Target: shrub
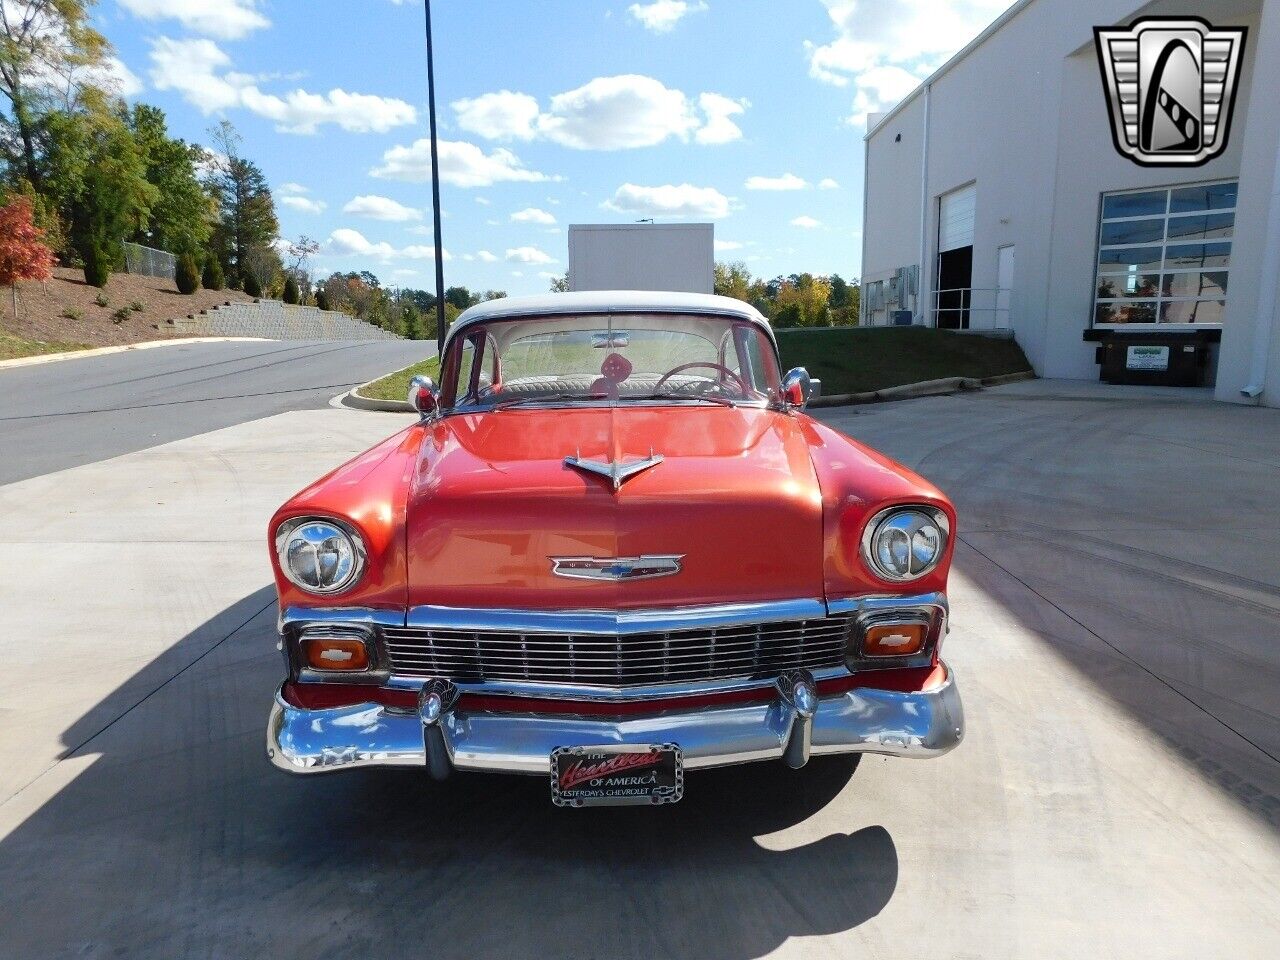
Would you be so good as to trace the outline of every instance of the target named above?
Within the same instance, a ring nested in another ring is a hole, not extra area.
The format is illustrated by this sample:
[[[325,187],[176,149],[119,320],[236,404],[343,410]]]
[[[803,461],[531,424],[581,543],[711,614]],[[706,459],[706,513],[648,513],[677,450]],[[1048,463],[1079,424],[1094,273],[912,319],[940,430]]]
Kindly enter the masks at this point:
[[[175,281],[179,292],[185,295],[194,294],[200,287],[200,274],[195,261],[191,254],[185,253],[178,258],[175,277]]]
[[[112,317],[113,322],[118,325],[131,317],[131,310],[127,307],[121,307],[113,312]]]
[[[99,293],[95,298],[94,302],[98,307],[105,308],[109,305],[109,301],[104,293]]]
[[[296,280],[293,276],[288,276],[285,281],[284,285],[282,298],[284,303],[296,305],[300,303],[300,295],[299,286]]]
[[[202,276],[202,284],[204,288],[211,290],[220,290],[224,288],[225,282],[221,266],[216,257],[209,257],[205,264]]]
[[[246,295],[255,298],[260,298],[262,295],[262,289],[261,284],[256,276],[252,273],[246,273],[243,278],[243,290]]]
[[[84,312],[78,309],[69,307],[64,309],[60,314],[61,317],[67,319],[79,322],[84,320]]]
[[[129,306],[130,310],[134,312],[143,312],[144,308],[140,301],[134,300]]]
[[[84,263],[84,272],[86,284],[100,288],[105,288],[112,272],[112,257],[110,252],[105,246],[90,242],[85,244],[81,252]]]
[[[328,295],[323,288],[318,288],[315,293],[315,303],[316,307],[322,310],[329,310],[330,308]]]

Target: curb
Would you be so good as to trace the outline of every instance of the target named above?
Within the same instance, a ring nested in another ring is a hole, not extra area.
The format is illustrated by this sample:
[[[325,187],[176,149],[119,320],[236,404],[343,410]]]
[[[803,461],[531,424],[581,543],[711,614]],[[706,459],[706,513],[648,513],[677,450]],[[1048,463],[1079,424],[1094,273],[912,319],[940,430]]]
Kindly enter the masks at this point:
[[[982,379],[958,377],[939,379],[891,387],[869,392],[821,397],[807,404],[811,408],[837,407],[952,394],[964,390],[976,390],[986,387],[1035,378],[1034,371],[1022,371]]]
[[[960,377],[944,378],[885,388],[875,391],[821,397],[807,404],[809,408],[824,408],[856,405],[952,394],[961,391],[969,391],[1036,378],[1034,371],[1021,371],[982,379]],[[369,381],[336,398],[333,404],[359,410],[413,413],[414,409],[406,401],[380,400],[360,396],[358,391],[375,381]]]
[[[138,343],[47,354],[4,360],[0,360],[0,369],[27,366],[73,359],[100,356],[130,351],[193,343],[242,342],[268,342],[271,338],[255,337],[189,337],[146,341]]]

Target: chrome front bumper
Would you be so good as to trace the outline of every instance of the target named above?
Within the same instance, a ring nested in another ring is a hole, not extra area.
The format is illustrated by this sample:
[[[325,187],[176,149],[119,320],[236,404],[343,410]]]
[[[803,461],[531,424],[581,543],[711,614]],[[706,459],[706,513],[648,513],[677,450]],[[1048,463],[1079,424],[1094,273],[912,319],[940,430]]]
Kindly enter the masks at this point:
[[[371,702],[329,709],[305,709],[291,706],[278,690],[268,723],[266,746],[269,760],[282,771],[305,774],[375,766],[427,767],[438,778],[452,769],[549,775],[551,753],[556,747],[671,742],[680,745],[687,770],[779,758],[800,767],[811,755],[865,752],[912,758],[936,757],[956,747],[963,735],[963,709],[954,676],[948,667],[945,682],[925,691],[905,692],[865,688],[819,698],[810,718],[782,689],[768,702],[613,719],[559,715],[466,711],[464,701],[441,712],[398,710]]]

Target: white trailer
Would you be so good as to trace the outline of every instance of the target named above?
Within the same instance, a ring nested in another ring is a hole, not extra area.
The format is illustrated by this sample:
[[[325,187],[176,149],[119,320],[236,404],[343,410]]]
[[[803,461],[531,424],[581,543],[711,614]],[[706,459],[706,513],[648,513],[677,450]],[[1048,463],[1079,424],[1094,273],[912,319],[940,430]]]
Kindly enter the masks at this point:
[[[569,290],[574,291],[607,290],[669,291],[713,294],[714,241],[712,223],[688,224],[577,224],[569,226]]]

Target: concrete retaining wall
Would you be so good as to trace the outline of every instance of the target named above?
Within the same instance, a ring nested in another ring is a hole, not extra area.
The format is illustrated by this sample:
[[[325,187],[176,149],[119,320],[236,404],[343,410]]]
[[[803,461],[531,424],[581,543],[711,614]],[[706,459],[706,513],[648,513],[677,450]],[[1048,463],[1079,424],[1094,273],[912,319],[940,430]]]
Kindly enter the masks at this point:
[[[230,303],[173,322],[174,331],[181,336],[246,336],[285,340],[394,340],[403,338],[382,329],[339,312],[322,310],[311,306],[287,305],[279,301],[261,300],[250,303]]]

